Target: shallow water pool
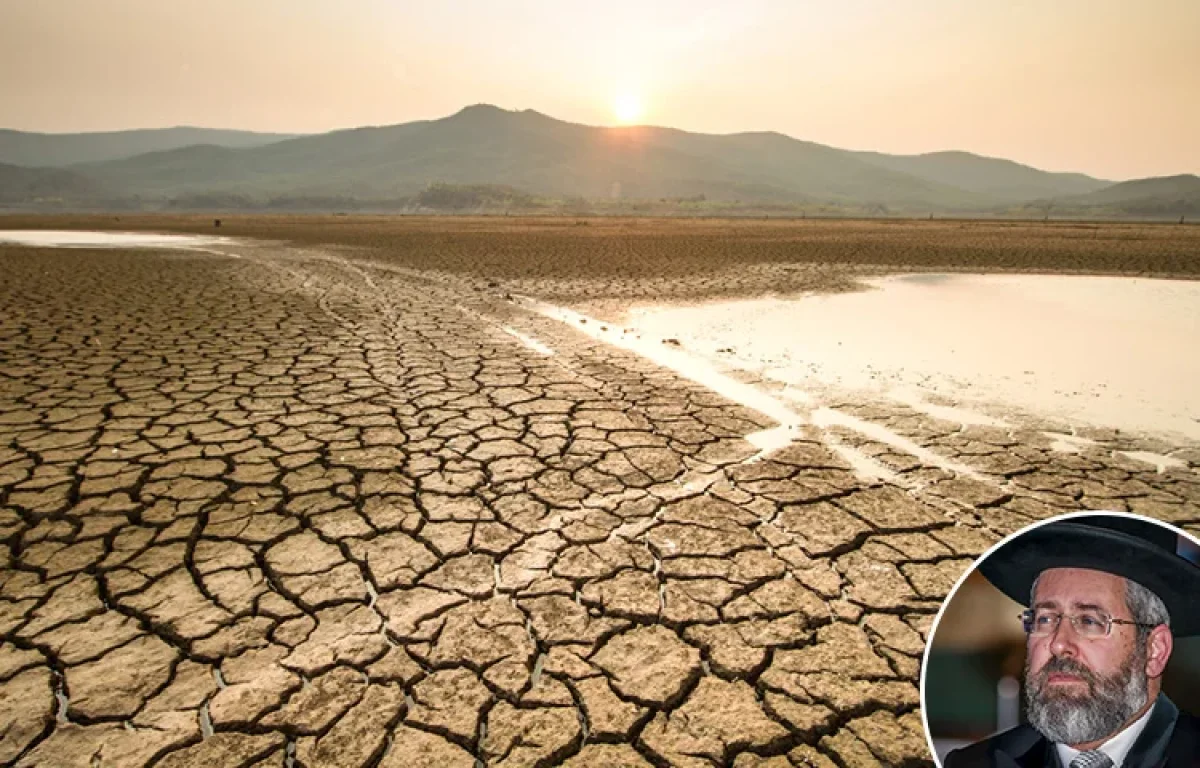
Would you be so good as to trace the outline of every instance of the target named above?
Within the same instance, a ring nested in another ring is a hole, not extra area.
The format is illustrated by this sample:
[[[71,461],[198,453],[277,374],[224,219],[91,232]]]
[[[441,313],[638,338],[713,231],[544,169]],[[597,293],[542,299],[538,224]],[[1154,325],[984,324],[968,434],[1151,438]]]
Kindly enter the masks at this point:
[[[1053,418],[1127,430],[1182,434],[1200,440],[1200,282],[1116,277],[1026,275],[921,274],[869,280],[869,290],[855,293],[712,303],[685,307],[645,307],[630,311],[626,328],[645,337],[678,339],[684,348],[736,368],[753,370],[802,390],[830,388],[881,392],[902,401],[919,402],[933,395],[960,403],[1010,407]]]
[[[210,246],[229,242],[231,238],[185,234],[174,234],[131,232],[111,232],[36,230],[0,230],[0,244],[7,243],[40,247],[95,248],[177,248],[189,249]]]

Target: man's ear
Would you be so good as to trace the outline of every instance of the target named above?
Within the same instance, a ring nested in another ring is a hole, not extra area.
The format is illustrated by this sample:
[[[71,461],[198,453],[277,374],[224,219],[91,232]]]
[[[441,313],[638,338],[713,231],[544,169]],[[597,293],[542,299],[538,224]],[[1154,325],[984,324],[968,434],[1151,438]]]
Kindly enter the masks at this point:
[[[1147,640],[1146,674],[1151,678],[1161,677],[1173,650],[1173,636],[1169,628],[1165,625],[1157,625],[1150,633]]]

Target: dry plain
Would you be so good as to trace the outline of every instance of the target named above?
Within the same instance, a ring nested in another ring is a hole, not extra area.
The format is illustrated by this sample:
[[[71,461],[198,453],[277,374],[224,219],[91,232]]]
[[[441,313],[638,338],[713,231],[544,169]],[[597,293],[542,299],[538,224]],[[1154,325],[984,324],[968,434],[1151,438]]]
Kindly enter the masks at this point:
[[[1065,223],[756,221],[343,217],[221,217],[120,216],[0,217],[0,227],[214,233],[237,239],[205,251],[45,249],[0,245],[0,740],[0,762],[26,766],[850,766],[930,764],[918,708],[917,676],[924,640],[941,600],[972,559],[1007,532],[1055,513],[1094,507],[1142,512],[1200,532],[1200,449],[1162,438],[1082,427],[1065,439],[1034,420],[1004,429],[956,422],[887,402],[837,402],[844,424],[798,429],[789,444],[764,456],[746,437],[777,426],[768,416],[525,307],[516,296],[580,308],[611,322],[634,303],[852,289],[856,278],[905,271],[1005,271],[1200,277],[1200,227]],[[847,445],[890,471],[889,479],[866,477],[844,457]],[[1144,453],[1171,459],[1165,466],[1135,459]]]

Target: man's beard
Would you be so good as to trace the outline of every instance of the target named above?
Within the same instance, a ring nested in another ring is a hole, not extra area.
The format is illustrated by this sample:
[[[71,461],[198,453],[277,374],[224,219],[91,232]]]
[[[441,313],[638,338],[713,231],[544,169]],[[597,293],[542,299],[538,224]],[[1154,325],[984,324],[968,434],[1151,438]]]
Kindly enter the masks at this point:
[[[1051,741],[1072,745],[1099,741],[1115,733],[1146,704],[1148,696],[1148,680],[1144,670],[1144,649],[1139,647],[1132,653],[1120,670],[1110,677],[1099,676],[1081,663],[1066,657],[1052,657],[1035,676],[1030,674],[1028,658],[1025,666],[1026,700],[1029,722]],[[1053,673],[1062,673],[1077,676],[1087,684],[1088,690],[1083,696],[1063,690],[1047,689],[1046,678]]]

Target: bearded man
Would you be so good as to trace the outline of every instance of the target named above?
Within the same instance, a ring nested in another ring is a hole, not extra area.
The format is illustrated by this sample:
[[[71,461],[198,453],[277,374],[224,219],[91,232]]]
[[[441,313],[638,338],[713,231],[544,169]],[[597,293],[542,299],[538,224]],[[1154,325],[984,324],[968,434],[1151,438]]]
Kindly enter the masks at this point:
[[[1200,634],[1200,567],[1177,554],[1180,538],[1171,528],[1132,518],[1113,515],[1085,515],[1043,525],[1006,542],[979,565],[983,575],[1009,597],[1029,607],[1020,617],[1027,636],[1024,688],[1028,723],[947,755],[944,768],[990,767],[1013,768],[1175,768],[1200,765],[1200,720],[1178,709],[1161,691],[1162,677],[1178,636]]]

